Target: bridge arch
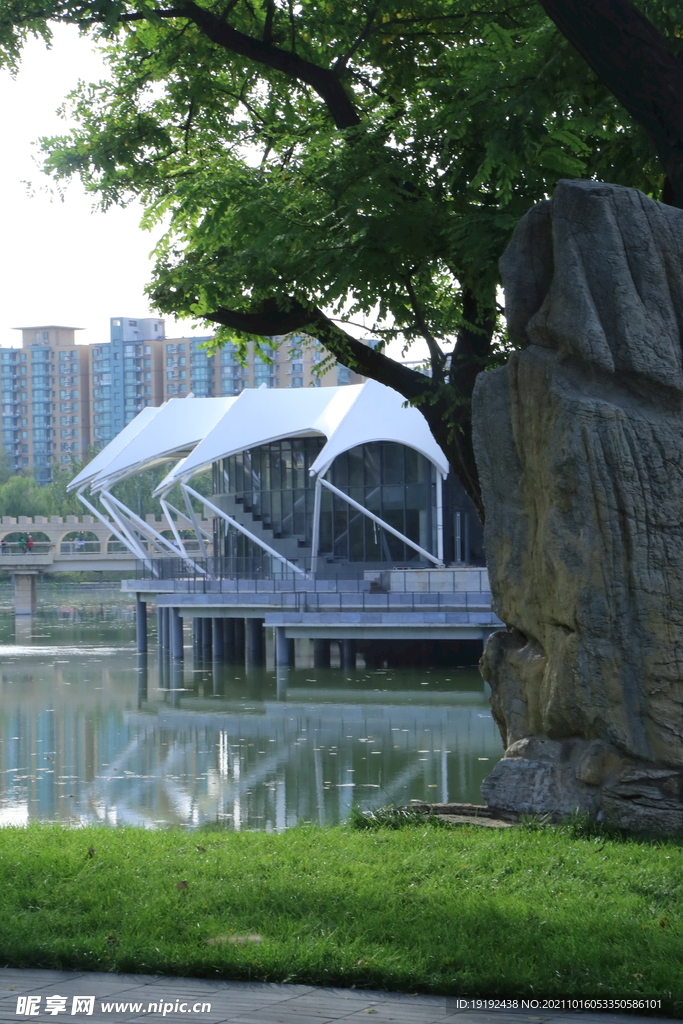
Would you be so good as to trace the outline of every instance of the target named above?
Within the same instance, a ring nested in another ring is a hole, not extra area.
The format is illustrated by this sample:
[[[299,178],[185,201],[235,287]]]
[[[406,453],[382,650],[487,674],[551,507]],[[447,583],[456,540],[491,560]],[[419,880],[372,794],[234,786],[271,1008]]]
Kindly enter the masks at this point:
[[[61,537],[59,544],[59,550],[61,554],[99,553],[101,550],[101,537],[90,530],[72,530]]]

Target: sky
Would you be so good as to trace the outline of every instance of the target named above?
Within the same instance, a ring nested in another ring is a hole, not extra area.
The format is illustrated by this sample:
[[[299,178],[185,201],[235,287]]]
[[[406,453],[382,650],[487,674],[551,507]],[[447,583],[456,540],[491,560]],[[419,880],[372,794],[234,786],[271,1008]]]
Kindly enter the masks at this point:
[[[140,207],[97,211],[77,180],[67,185],[64,201],[47,193],[52,184],[36,164],[37,140],[43,135],[64,134],[68,124],[55,114],[62,100],[79,79],[96,80],[102,76],[102,63],[87,40],[80,39],[74,27],[56,26],[54,45],[48,51],[43,41],[33,40],[26,47],[18,75],[13,80],[8,70],[0,70],[0,121],[4,154],[0,166],[0,194],[2,205],[3,243],[0,249],[0,347],[16,344],[22,336],[12,328],[45,325],[83,327],[76,340],[90,344],[109,340],[109,319],[114,316],[141,317],[154,314],[144,294],[144,287],[151,274],[151,257],[155,236],[139,228]],[[192,324],[177,326],[167,317],[167,336],[178,335]],[[25,183],[28,179],[34,188],[32,196]]]

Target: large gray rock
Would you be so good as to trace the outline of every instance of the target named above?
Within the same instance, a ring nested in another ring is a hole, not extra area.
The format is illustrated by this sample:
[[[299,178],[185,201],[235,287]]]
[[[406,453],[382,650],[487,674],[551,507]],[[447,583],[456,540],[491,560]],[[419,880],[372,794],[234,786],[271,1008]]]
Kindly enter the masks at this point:
[[[634,190],[595,182],[561,181],[552,200],[535,207],[521,221],[501,262],[510,334],[521,347],[504,368],[480,374],[473,400],[475,447],[486,510],[485,544],[495,611],[509,629],[491,635],[481,664],[507,754],[482,787],[489,805],[503,809],[564,815],[577,809],[628,828],[683,829],[683,253],[683,211],[661,205]]]

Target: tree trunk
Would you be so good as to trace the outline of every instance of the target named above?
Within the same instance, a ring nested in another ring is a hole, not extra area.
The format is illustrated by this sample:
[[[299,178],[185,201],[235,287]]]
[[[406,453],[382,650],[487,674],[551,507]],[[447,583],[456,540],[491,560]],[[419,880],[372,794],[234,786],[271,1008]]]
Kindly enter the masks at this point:
[[[587,62],[601,81],[646,132],[659,158],[667,179],[664,198],[672,205],[683,208],[683,65],[669,48],[666,40],[654,25],[627,0],[538,0],[546,13]]]

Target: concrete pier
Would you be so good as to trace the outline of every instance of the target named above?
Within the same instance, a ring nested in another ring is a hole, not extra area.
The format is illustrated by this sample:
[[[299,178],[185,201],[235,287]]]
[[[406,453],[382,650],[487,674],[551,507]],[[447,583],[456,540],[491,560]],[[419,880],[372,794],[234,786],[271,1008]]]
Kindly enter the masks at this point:
[[[315,668],[330,668],[330,641],[325,639],[313,639],[313,662]]]
[[[197,617],[191,618],[193,658],[193,667],[198,668],[201,662],[201,644],[202,620]]]
[[[264,620],[261,618],[248,618],[245,622],[245,667],[250,668],[263,667],[265,664],[265,653]]]
[[[14,611],[17,616],[34,615],[37,609],[37,584],[38,572],[34,572],[27,571],[13,573],[14,593]]]
[[[291,667],[290,652],[290,642],[287,640],[285,627],[280,626],[275,628],[274,632],[275,638],[275,662],[277,669]]]
[[[244,665],[245,661],[245,648],[246,644],[245,637],[245,618],[237,618],[232,620],[233,624],[233,649],[232,664],[239,665]]]
[[[222,638],[223,646],[223,662],[226,666],[234,664],[235,656],[235,619],[224,618],[223,620]]]
[[[220,618],[212,618],[213,646],[213,658],[214,664],[223,664],[225,660],[224,625],[227,620]]]
[[[174,607],[170,609],[170,640],[171,652],[174,659],[183,659],[184,655],[183,621],[179,613],[178,608]]]
[[[143,601],[139,592],[136,596],[136,642],[138,655],[147,653],[148,647],[147,622],[147,603]]]
[[[201,639],[201,656],[204,663],[210,663],[212,659],[213,641],[212,618],[202,618]]]
[[[341,639],[341,668],[347,670],[354,670],[356,667],[356,643],[355,639]]]

